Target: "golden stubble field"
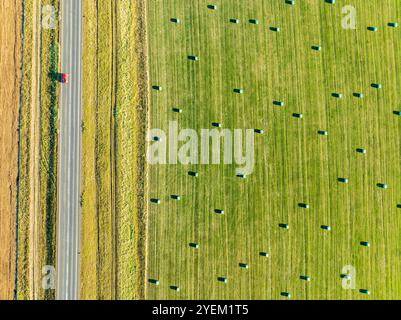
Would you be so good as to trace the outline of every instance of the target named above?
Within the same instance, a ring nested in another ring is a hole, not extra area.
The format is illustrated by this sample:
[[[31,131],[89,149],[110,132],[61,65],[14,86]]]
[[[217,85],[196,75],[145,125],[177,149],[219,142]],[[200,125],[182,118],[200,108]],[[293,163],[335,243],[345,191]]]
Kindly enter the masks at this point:
[[[0,90],[0,117],[1,121],[0,130],[0,300],[13,298],[14,285],[15,279],[15,223],[16,201],[16,184],[18,164],[18,134],[17,130],[18,126],[19,101],[20,91],[20,81],[21,11],[21,1],[17,0],[0,0],[0,79],[1,83]]]

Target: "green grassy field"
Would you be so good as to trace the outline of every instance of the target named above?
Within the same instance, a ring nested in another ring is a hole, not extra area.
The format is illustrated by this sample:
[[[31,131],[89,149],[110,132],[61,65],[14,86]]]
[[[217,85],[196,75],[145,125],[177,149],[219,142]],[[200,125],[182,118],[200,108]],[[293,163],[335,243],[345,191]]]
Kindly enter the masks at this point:
[[[213,121],[221,122],[224,128],[263,128],[266,134],[255,136],[256,163],[254,172],[246,180],[235,178],[235,165],[168,165],[150,166],[148,198],[161,198],[161,205],[149,204],[147,278],[158,279],[161,285],[146,284],[147,299],[281,299],[281,291],[290,291],[293,299],[368,299],[401,298],[401,235],[400,231],[401,175],[400,155],[401,119],[392,113],[401,109],[401,28],[389,28],[386,23],[401,20],[401,8],[396,0],[338,0],[333,6],[321,0],[296,1],[296,6],[287,5],[284,0],[261,1],[219,0],[174,1],[157,0],[148,2],[148,17],[150,84],[163,86],[163,91],[150,93],[151,127],[167,130],[169,120],[177,120],[180,128],[210,128]],[[355,6],[357,13],[357,30],[346,30],[341,27],[342,7],[349,4]],[[342,289],[340,275],[345,264],[356,267],[356,290]],[[272,100],[284,100],[285,107],[273,107]],[[188,170],[198,170],[199,178],[192,178],[187,175]],[[170,194],[179,194],[183,198],[179,202],[169,199]],[[199,55],[200,62],[188,61],[187,55]],[[174,105],[183,108],[182,115],[171,112]],[[384,84],[379,91],[369,87],[374,82]],[[382,181],[390,187],[384,191],[375,185]],[[223,208],[226,215],[220,216],[212,211],[216,208]],[[198,251],[188,247],[189,242],[199,242]],[[244,95],[233,94],[233,88],[245,89]],[[349,178],[349,184],[338,183],[339,176]],[[302,201],[311,205],[308,210],[297,207]],[[312,51],[311,45],[322,45],[322,52]],[[364,99],[353,98],[353,92],[363,92]],[[279,229],[278,223],[289,223],[289,230]],[[304,119],[296,119],[291,115],[295,112],[303,113]],[[344,94],[342,99],[332,98],[333,91]],[[328,130],[329,136],[318,136],[317,130]],[[311,282],[299,280],[300,275],[310,275]],[[281,33],[269,31],[270,26],[281,27]],[[378,26],[378,32],[368,32],[367,26]],[[331,232],[321,230],[320,225],[331,225]],[[218,10],[208,10],[208,4],[218,4]],[[357,154],[356,148],[366,148],[367,154]],[[218,276],[227,276],[226,284],[217,281]],[[359,245],[364,239],[372,245],[368,248]],[[249,24],[248,19],[259,19],[259,25]],[[269,258],[259,256],[260,251],[269,251]],[[249,263],[249,269],[241,269],[238,263]],[[180,293],[170,289],[173,284],[181,287]],[[359,293],[362,288],[369,289],[370,296]],[[174,17],[181,19],[180,25],[169,21]],[[239,24],[229,23],[230,18],[241,19]]]

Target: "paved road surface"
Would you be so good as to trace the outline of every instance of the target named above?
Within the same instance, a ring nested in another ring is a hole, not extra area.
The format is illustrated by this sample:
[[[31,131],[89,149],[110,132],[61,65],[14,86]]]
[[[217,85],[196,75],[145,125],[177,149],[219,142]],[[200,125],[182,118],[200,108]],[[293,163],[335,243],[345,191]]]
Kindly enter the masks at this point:
[[[57,279],[56,298],[60,300],[74,300],[79,299],[80,217],[80,177],[81,137],[81,92],[82,36],[82,0],[61,0],[62,9],[61,14],[62,18],[61,45],[62,51],[60,72],[70,74],[69,84],[61,84],[60,127],[60,158],[59,181],[59,203],[57,265]]]

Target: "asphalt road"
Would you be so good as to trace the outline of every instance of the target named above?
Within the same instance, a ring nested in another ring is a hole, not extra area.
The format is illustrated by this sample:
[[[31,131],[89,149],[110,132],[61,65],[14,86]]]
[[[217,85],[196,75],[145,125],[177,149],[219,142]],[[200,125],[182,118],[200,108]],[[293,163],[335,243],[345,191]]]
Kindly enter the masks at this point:
[[[59,201],[57,237],[57,276],[56,299],[61,300],[74,300],[79,299],[79,276],[80,244],[80,180],[81,170],[80,165],[81,161],[81,92],[82,82],[81,78],[82,70],[82,0],[61,0],[62,9],[61,14],[62,19],[61,42],[62,53],[61,58],[61,68],[60,72],[69,74],[69,84],[61,84],[60,128],[59,191]]]

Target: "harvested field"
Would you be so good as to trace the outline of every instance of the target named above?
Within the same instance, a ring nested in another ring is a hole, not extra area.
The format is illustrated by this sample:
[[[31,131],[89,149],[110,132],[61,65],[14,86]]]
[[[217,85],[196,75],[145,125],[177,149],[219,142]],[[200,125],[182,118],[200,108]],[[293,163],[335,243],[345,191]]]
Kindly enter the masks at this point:
[[[223,123],[223,128],[236,129],[262,128],[265,134],[255,136],[255,169],[243,180],[235,176],[236,165],[154,165],[149,168],[150,181],[147,199],[149,210],[146,299],[289,299],[281,292],[290,292],[293,299],[401,299],[400,231],[401,173],[401,121],[394,112],[401,109],[401,74],[400,69],[401,29],[388,26],[389,22],[401,22],[401,7],[396,0],[338,0],[333,4],[318,0],[297,1],[293,7],[282,0],[261,1],[214,0],[217,10],[209,10],[210,1],[157,0],[149,2],[148,17],[150,85],[163,90],[151,90],[151,127],[168,131],[169,121],[178,121],[179,129],[190,128],[197,130],[211,127],[212,122]],[[343,7],[350,4],[357,9],[357,30],[342,28]],[[342,272],[348,264],[356,269],[355,288],[343,287]],[[181,201],[173,200],[170,195],[181,195]],[[216,214],[215,208],[224,208],[224,214]],[[368,26],[377,26],[377,32],[368,31]],[[307,275],[312,281],[302,281],[301,275]],[[356,97],[353,93],[364,93],[363,99]],[[173,107],[182,109],[182,113],[172,112]],[[187,171],[194,171],[199,175],[189,176]],[[366,148],[366,154],[359,152],[357,148]],[[195,55],[200,59],[187,59]]]
[[[20,81],[21,75],[20,71],[21,57],[21,27],[22,9],[21,2],[17,0],[0,0],[0,78],[1,82],[0,93],[0,100],[2,103],[0,109],[0,118],[2,122],[0,129],[0,245],[0,300],[13,299],[14,295],[15,275],[15,239],[16,233],[15,225],[17,176],[18,172],[18,123],[20,88]]]

